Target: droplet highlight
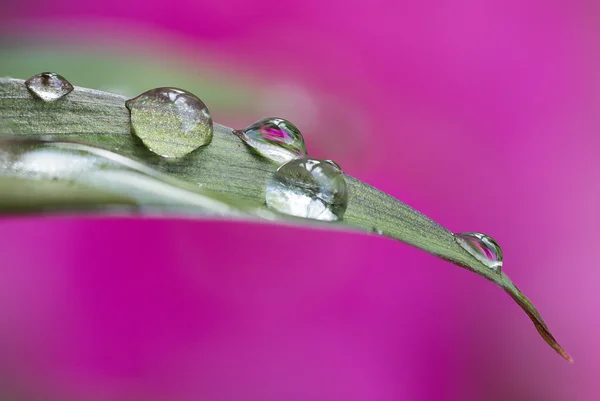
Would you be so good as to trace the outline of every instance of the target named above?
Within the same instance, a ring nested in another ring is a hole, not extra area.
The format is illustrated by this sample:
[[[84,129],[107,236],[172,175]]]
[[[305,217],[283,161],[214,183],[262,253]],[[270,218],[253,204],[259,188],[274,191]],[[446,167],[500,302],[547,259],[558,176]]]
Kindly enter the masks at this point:
[[[72,84],[62,76],[58,74],[50,72],[43,72],[28,79],[25,83],[27,88],[31,94],[40,99],[47,102],[53,102],[63,97],[72,92],[74,88]]]
[[[498,243],[491,237],[483,233],[469,232],[455,234],[455,238],[458,244],[462,246],[466,250],[485,265],[497,272],[501,272],[503,261],[502,249]]]
[[[347,207],[348,201],[347,185],[343,173],[337,164],[330,161],[307,158],[293,159],[279,167],[270,178],[267,184],[266,195],[266,203],[268,207],[282,213],[294,216],[325,221],[334,221],[342,219]]]
[[[126,107],[130,110],[132,131],[151,151],[163,157],[172,158],[182,157],[203,146],[207,145],[212,141],[213,133],[213,122],[209,111],[205,104],[195,95],[184,90],[166,87],[153,89],[142,94],[137,97],[126,102]]]
[[[234,133],[244,141],[249,146],[254,149],[262,155],[278,163],[284,163],[297,158],[304,157],[307,155],[304,139],[299,129],[293,123],[281,118],[265,118],[254,123],[243,130],[234,131]]]

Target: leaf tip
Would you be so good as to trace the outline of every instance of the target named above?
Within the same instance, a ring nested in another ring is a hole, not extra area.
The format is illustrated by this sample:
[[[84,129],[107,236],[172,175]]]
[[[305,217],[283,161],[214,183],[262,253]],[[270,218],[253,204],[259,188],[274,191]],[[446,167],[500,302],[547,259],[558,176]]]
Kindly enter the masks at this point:
[[[572,364],[574,360],[557,341],[551,333],[548,327],[537,310],[525,295],[504,275],[507,282],[504,286],[505,291],[511,296],[530,318],[539,334],[546,342],[553,349],[562,357],[567,361]]]
[[[573,359],[566,351],[556,340],[550,333],[547,329],[541,328],[536,325],[536,327],[542,336],[549,345],[563,358],[571,364],[575,363]]]
[[[528,313],[533,322],[537,329],[540,334],[548,344],[563,358],[571,364],[575,363],[573,359],[566,351],[556,340],[547,327],[539,315],[532,314]]]

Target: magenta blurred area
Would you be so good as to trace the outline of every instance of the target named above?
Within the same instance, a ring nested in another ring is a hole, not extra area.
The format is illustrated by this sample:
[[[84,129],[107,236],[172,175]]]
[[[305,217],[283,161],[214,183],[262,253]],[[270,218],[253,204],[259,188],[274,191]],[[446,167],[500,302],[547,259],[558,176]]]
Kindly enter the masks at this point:
[[[0,222],[0,400],[70,401],[319,400],[599,401],[600,275],[597,262],[600,191],[600,6],[590,1],[427,1],[423,2],[347,1],[100,1],[4,1],[3,39],[53,31],[63,44],[94,42],[113,49],[133,40],[169,46],[194,68],[194,53],[206,55],[230,72],[278,88],[256,118],[283,113],[304,131],[311,155],[336,159],[347,172],[403,200],[454,231],[484,231],[498,240],[505,253],[504,269],[539,308],[553,332],[576,361],[570,366],[542,342],[527,317],[501,290],[473,274],[410,247],[389,240],[354,234],[236,223],[127,219],[39,218],[3,218]],[[244,123],[242,115],[225,115],[219,122]],[[51,47],[55,37],[43,34],[35,39]]]

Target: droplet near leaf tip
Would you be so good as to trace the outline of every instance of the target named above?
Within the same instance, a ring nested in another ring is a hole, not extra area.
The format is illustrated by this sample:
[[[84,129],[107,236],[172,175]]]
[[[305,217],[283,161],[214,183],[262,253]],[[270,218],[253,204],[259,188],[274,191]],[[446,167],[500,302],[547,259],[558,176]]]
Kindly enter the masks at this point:
[[[471,232],[454,234],[457,242],[460,246],[485,265],[496,272],[501,273],[503,262],[503,256],[501,247],[493,238],[483,233]]]

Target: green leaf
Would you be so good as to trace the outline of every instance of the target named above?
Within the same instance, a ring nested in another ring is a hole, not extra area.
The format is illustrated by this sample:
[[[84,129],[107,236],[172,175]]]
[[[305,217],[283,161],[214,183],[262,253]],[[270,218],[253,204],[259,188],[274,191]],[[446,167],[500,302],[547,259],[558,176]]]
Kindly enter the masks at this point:
[[[257,220],[377,233],[414,246],[476,273],[502,287],[526,312],[545,341],[567,360],[573,361],[554,338],[536,309],[504,273],[494,271],[478,260],[457,243],[452,232],[400,201],[350,176],[346,176],[350,203],[342,221],[328,223],[289,217],[267,210],[264,205],[266,182],[278,166],[245,146],[230,128],[215,123],[213,142],[179,159],[165,159],[149,151],[131,132],[130,117],[125,105],[126,97],[78,87],[66,97],[55,102],[43,102],[33,98],[26,89],[23,79],[0,79],[0,138],[0,205],[0,212],[44,212],[73,210],[145,213],[165,212],[176,215],[201,216]],[[23,157],[34,160],[39,168],[23,167]]]

